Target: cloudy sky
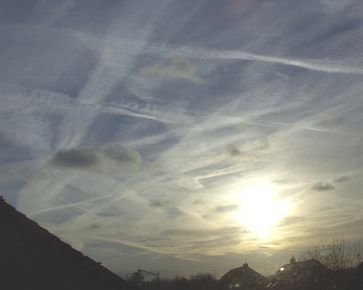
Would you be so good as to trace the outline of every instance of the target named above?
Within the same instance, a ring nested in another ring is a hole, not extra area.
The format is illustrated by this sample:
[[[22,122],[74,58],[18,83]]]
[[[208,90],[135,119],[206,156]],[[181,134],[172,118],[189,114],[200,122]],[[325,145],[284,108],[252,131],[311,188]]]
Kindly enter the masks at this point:
[[[354,241],[362,239],[363,209],[363,15],[363,2],[359,0],[223,0],[70,0],[66,1],[36,0],[0,0],[0,191],[11,204],[72,245],[116,272],[129,273],[141,268],[160,272],[162,276],[200,272],[214,272],[220,274],[247,261],[258,271],[265,273],[273,271],[301,248],[333,235]]]

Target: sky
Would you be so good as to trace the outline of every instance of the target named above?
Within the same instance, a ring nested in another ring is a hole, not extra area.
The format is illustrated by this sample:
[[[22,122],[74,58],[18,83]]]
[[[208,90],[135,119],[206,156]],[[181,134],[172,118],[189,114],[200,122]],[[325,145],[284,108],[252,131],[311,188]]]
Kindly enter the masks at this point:
[[[354,242],[363,240],[363,113],[363,2],[359,0],[182,0],[67,0],[0,0],[0,192],[9,203],[70,244],[118,274],[132,273],[139,268],[161,273],[161,277],[207,272],[219,275],[246,262],[262,274],[271,273],[305,247],[334,236]]]

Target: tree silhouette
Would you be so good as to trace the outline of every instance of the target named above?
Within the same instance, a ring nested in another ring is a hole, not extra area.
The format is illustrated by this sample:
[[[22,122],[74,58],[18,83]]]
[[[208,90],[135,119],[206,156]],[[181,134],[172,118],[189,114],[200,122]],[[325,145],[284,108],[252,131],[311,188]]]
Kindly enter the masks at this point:
[[[321,243],[304,249],[300,255],[300,260],[312,259],[316,259],[324,265],[328,267],[333,270],[351,269],[357,267],[362,261],[362,246],[346,242],[344,239],[335,238],[331,238]]]

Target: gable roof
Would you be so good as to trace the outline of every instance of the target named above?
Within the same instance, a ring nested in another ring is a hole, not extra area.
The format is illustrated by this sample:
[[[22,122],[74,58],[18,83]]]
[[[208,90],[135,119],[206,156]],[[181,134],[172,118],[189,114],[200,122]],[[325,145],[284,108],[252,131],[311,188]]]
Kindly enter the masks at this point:
[[[323,289],[321,285],[330,285],[330,283],[326,283],[331,279],[332,270],[331,270],[318,261],[314,259],[296,262],[294,258],[290,260],[290,264],[286,264],[281,267],[275,274],[270,277],[269,282],[266,286],[267,289],[290,289],[293,285],[293,289]]]
[[[241,289],[247,288],[250,289],[256,288],[261,285],[265,284],[267,280],[265,277],[249,267],[246,262],[243,266],[236,268],[232,269],[229,271],[218,280],[220,285],[228,286],[229,288],[233,288],[233,287]]]
[[[322,272],[328,272],[331,270],[325,266],[321,263],[315,259],[312,259],[301,261],[296,262],[295,259],[291,259],[290,263],[288,264],[283,265],[276,273],[276,275],[283,276],[292,274],[297,273],[304,273],[314,275],[314,274],[318,274]]]
[[[360,282],[362,286],[363,284],[363,262],[361,262],[357,267],[355,270],[355,274],[356,280]]]
[[[362,262],[357,266],[356,271],[361,272],[363,275],[363,262]]]
[[[46,290],[50,289],[57,290],[119,290],[130,289],[127,282],[101,265],[73,248],[43,228],[10,205],[0,196],[0,284],[2,289],[11,290],[29,289]]]

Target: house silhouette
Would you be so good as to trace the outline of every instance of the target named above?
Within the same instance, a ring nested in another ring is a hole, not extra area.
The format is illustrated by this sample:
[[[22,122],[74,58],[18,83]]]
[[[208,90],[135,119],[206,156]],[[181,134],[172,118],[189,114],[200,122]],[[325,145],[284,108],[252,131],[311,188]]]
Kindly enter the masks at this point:
[[[315,259],[306,260],[297,262],[293,257],[288,265],[286,264],[279,268],[277,272],[269,278],[269,282],[266,286],[267,289],[274,290],[286,290],[290,289],[303,290],[307,289],[312,290],[317,290],[334,289],[334,284],[331,278],[332,278],[333,271],[328,268]]]
[[[131,288],[127,282],[98,263],[74,249],[69,245],[43,228],[10,205],[0,196],[0,290],[51,290],[130,290]]]
[[[249,267],[247,262],[240,267],[232,269],[220,278],[218,282],[220,289],[231,289],[252,290],[261,289],[266,284],[267,280],[265,277]]]
[[[218,282],[218,289],[223,290],[231,289],[250,290],[363,290],[363,262],[356,268],[333,270],[327,267],[315,259],[301,261],[297,261],[293,257],[289,263],[280,267],[276,273],[266,278],[249,267],[247,263],[240,267],[232,269],[222,276]]]

